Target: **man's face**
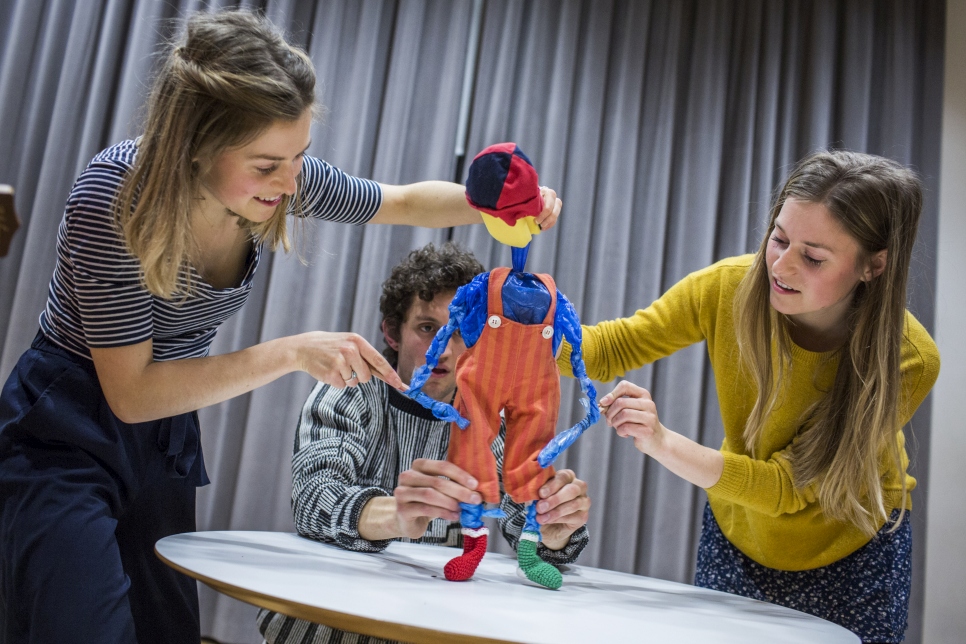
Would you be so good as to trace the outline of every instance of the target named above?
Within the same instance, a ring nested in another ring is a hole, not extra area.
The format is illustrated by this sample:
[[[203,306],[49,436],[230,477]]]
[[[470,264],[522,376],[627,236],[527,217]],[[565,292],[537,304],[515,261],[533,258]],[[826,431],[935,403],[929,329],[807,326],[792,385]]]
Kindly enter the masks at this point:
[[[438,330],[447,324],[449,316],[448,307],[454,296],[455,291],[447,291],[436,295],[431,302],[427,302],[416,296],[400,327],[398,344],[387,336],[387,342],[397,350],[398,356],[397,372],[403,382],[408,384],[415,369],[425,364],[425,354]],[[450,403],[453,398],[456,387],[455,369],[457,359],[466,348],[458,333],[454,333],[422,391],[435,400]]]

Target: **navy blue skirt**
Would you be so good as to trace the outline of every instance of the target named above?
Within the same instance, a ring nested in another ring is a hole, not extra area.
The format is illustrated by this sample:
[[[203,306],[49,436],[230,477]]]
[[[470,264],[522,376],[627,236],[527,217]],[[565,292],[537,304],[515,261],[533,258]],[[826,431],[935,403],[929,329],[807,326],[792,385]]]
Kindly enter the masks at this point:
[[[902,641],[906,630],[911,582],[911,548],[912,542],[910,512],[906,513],[898,529],[890,533],[892,522],[898,518],[899,510],[894,510],[890,521],[864,546],[848,556],[825,567],[802,571],[782,571],[760,565],[738,550],[722,533],[710,508],[706,505],[698,551],[695,585],[773,603],[814,615],[840,625],[855,633],[865,642],[897,643]]]
[[[195,487],[207,484],[196,412],[146,423],[126,424],[115,416],[105,400],[92,363],[55,346],[39,333],[29,350],[22,355],[0,393],[0,641],[7,642],[200,642],[197,590],[194,580],[164,565],[153,552],[155,542],[166,535],[195,530]]]

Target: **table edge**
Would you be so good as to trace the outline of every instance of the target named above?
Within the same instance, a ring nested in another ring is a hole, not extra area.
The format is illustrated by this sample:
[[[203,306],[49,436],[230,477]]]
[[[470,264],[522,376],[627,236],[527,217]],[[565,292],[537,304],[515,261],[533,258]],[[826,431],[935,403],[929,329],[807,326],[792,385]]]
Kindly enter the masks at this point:
[[[291,617],[318,623],[352,633],[359,633],[390,640],[398,640],[420,644],[445,644],[467,642],[474,644],[517,644],[510,640],[494,639],[478,636],[445,632],[390,621],[364,617],[281,599],[216,580],[178,565],[162,555],[155,544],[154,553],[164,563],[175,570],[207,585],[216,591],[246,603]]]

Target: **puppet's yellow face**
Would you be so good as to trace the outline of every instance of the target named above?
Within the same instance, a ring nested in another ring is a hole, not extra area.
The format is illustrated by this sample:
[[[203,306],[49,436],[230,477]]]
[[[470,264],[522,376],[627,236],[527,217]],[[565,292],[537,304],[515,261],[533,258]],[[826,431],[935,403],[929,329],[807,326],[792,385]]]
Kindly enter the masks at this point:
[[[488,231],[494,239],[506,245],[519,248],[525,247],[531,240],[532,235],[540,234],[541,229],[533,216],[522,217],[511,227],[500,218],[481,212],[482,217]]]

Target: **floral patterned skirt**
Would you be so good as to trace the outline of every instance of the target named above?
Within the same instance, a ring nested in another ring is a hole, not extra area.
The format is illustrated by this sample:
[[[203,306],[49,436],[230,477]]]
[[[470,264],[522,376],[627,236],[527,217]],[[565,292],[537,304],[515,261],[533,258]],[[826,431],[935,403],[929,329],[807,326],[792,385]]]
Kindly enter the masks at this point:
[[[911,583],[911,549],[912,541],[910,513],[906,513],[898,529],[889,534],[892,523],[888,522],[869,543],[850,555],[825,567],[802,571],[784,571],[765,567],[752,560],[732,545],[721,531],[710,509],[706,504],[698,552],[694,585],[773,603],[814,615],[845,627],[858,635],[865,642],[899,643],[903,640],[906,627]],[[893,510],[892,521],[898,517],[899,510]]]

